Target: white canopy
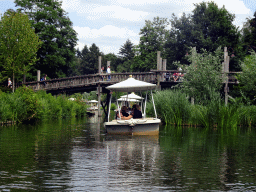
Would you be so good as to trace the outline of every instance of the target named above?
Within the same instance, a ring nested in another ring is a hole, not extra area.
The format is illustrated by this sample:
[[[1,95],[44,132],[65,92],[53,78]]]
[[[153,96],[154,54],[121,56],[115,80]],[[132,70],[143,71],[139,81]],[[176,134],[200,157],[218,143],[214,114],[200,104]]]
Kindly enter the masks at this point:
[[[135,99],[140,99],[140,100],[144,99],[144,98],[137,95],[133,92],[130,94],[121,96],[121,98]]]
[[[126,80],[106,87],[106,89],[108,89],[112,91],[127,92],[134,92],[139,91],[152,90],[156,88],[156,84],[149,83],[142,81],[137,80],[131,77]]]
[[[116,100],[120,101],[124,101],[135,102],[141,102],[139,100],[135,99],[131,99],[127,98],[129,99],[125,98],[120,98]]]
[[[89,100],[91,101],[87,101],[87,103],[98,103],[98,101],[94,100]]]

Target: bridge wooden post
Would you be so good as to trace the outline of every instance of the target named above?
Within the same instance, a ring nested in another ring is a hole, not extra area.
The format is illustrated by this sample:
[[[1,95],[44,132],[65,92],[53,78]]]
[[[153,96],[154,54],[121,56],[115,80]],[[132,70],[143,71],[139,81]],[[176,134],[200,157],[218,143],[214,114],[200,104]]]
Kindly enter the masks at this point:
[[[101,114],[100,108],[101,104],[101,98],[102,86],[101,88],[100,84],[99,82],[97,89],[98,97],[98,117],[99,117],[103,116]]]
[[[107,67],[110,66],[111,61],[107,61]]]
[[[161,78],[159,70],[160,71],[162,67],[161,57],[160,59],[161,52],[159,51],[157,51],[157,89],[160,90],[161,89],[160,84],[160,80]]]
[[[167,60],[168,59],[163,59],[163,65],[162,70],[166,70]]]
[[[37,70],[37,82],[38,80],[37,86],[37,90],[41,89],[40,88],[40,82],[39,84],[40,78],[40,70]]]
[[[101,71],[101,56],[99,56],[98,59],[98,72],[100,75]]]
[[[98,83],[97,91],[98,97],[98,117],[101,117],[100,109],[101,103],[101,95],[102,89],[100,85],[100,83]],[[103,57],[99,56],[98,59],[98,73],[101,74],[101,58]],[[100,80],[100,75],[99,77],[99,82]]]
[[[228,56],[227,47],[224,47],[224,62],[222,63],[223,65],[223,73],[228,76],[229,70],[229,63],[230,57]],[[225,76],[226,80],[223,82],[225,82],[225,86],[224,90],[225,94],[225,105],[229,104],[228,103],[228,77],[226,78]]]
[[[196,47],[191,48],[193,49],[192,52],[192,64],[195,68],[195,63],[194,58],[197,53],[196,51]],[[194,97],[191,97],[191,104],[194,105]]]
[[[162,68],[163,71],[166,71],[166,69],[167,59],[163,59]],[[164,72],[163,75],[163,81],[165,79],[166,73],[167,72]]]

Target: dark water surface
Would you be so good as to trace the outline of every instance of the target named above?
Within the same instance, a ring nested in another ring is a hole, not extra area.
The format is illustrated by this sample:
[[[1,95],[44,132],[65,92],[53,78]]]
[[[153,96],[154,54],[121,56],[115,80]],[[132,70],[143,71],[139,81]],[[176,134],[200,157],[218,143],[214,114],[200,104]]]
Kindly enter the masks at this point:
[[[0,191],[256,191],[256,132],[250,129],[234,131],[228,134],[220,133],[216,130],[210,131],[197,128],[182,128],[162,127],[160,137],[149,137],[113,136],[105,135],[103,127],[95,117],[90,119],[68,120],[42,123],[38,125],[27,125],[0,127]]]

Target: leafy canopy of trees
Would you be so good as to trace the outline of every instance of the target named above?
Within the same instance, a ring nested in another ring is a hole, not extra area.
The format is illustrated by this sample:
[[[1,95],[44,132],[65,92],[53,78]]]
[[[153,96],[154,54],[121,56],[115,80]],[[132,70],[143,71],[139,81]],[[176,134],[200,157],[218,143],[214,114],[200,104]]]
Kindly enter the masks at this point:
[[[250,104],[256,104],[255,96],[256,90],[256,55],[255,51],[251,51],[251,55],[246,56],[244,60],[241,64],[242,73],[238,75],[239,85],[241,89],[242,93],[242,95],[247,103]]]
[[[172,27],[171,28],[169,37],[165,45],[168,63],[169,64],[176,60],[188,64],[185,55],[189,51],[189,47],[196,47],[199,53],[203,49],[213,53],[218,47],[229,47],[230,56],[235,51],[237,57],[230,61],[230,69],[237,69],[238,67],[239,50],[240,34],[237,27],[233,24],[234,18],[235,20],[235,15],[228,12],[224,7],[220,8],[213,2],[201,2],[203,3],[196,4],[192,14],[187,16],[184,13],[181,18],[178,19],[175,15],[172,16],[171,23]]]
[[[202,50],[201,49],[202,53],[197,53],[195,49],[190,49],[190,55],[186,56],[188,60],[191,64],[185,67],[181,66],[186,73],[185,73],[182,85],[183,90],[190,96],[194,98],[196,103],[206,104],[206,102],[210,101],[213,97],[220,96],[219,94],[223,83],[224,77],[222,74],[222,67],[223,53],[220,47],[214,53],[208,52],[206,50]],[[180,65],[177,62],[176,65]]]
[[[72,23],[68,17],[66,12],[61,8],[61,1],[49,0],[45,1],[41,0],[15,0],[15,5],[21,7],[20,10],[28,15],[34,29],[36,33],[43,42],[42,46],[37,53],[39,60],[36,64],[34,68],[34,72],[39,69],[43,73],[47,73],[50,78],[64,77],[69,75],[74,60],[75,54],[75,47],[77,43],[77,35],[76,31],[72,27]]]
[[[250,55],[251,51],[256,51],[256,18],[256,11],[255,11],[253,16],[255,17],[251,18],[247,18],[247,20],[244,24],[242,31],[242,41],[243,49],[245,52],[245,54]]]
[[[13,77],[12,81],[15,86],[15,77],[19,78],[23,75],[27,74],[27,72],[31,67],[37,61],[36,54],[42,42],[39,39],[38,35],[35,34],[35,30],[32,28],[27,15],[22,13],[9,10],[4,15],[1,19],[0,24],[0,65],[2,69],[2,74]],[[14,91],[14,85],[12,90]]]
[[[152,20],[154,21],[146,20],[145,22],[145,26],[141,29],[140,34],[141,35],[139,44],[135,49],[135,53],[136,55],[133,61],[131,68],[134,71],[148,71],[151,69],[156,69],[157,53],[157,51],[163,51],[164,49],[164,45],[166,41],[168,36],[168,32],[167,28],[169,24],[168,20],[165,18],[156,17]]]

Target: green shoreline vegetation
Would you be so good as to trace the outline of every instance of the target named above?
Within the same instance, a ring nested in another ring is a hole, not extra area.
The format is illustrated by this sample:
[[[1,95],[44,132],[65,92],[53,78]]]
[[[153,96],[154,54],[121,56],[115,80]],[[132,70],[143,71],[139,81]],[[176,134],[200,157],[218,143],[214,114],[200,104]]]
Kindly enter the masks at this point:
[[[78,96],[75,101],[70,101],[67,96],[63,95],[55,96],[48,94],[44,91],[35,92],[31,89],[24,86],[16,89],[14,93],[5,93],[0,91],[0,122],[6,122],[8,121],[20,123],[29,121],[31,122],[35,120],[52,119],[79,117],[86,115],[86,110],[88,106],[82,101],[82,94],[79,98]]]
[[[237,129],[239,126],[254,127],[256,126],[256,106],[253,105],[247,106],[241,103],[235,103],[237,102],[230,103],[226,106],[220,97],[210,100],[207,105],[193,104],[188,100],[188,95],[180,90],[165,90],[154,93],[154,100],[158,116],[166,125],[173,124],[179,126],[185,125],[188,126],[195,126],[208,128],[227,129]],[[148,108],[147,112],[148,116],[154,116],[153,104],[151,103],[147,104]]]
[[[238,74],[236,77],[239,83],[233,90],[229,92],[229,100],[228,104],[225,104],[224,99],[221,93],[223,89],[223,82],[225,82],[227,77],[225,75],[222,71],[222,61],[220,49],[219,47],[214,53],[208,53],[204,49],[202,54],[198,54],[195,49],[191,49],[191,54],[187,56],[191,64],[185,67],[176,62],[176,65],[183,68],[186,73],[183,78],[183,82],[180,86],[176,86],[173,90],[165,90],[154,93],[154,101],[158,115],[165,124],[174,124],[178,126],[184,125],[193,126],[200,126],[208,128],[216,128],[221,131],[236,130],[239,126],[252,127],[256,127],[256,102],[255,98],[256,84],[256,74],[255,70],[256,66],[256,54],[253,50],[250,55],[246,56],[245,60],[241,64],[242,73]],[[148,107],[147,114],[154,116],[153,104],[149,102]],[[194,103],[190,101],[194,99]]]

